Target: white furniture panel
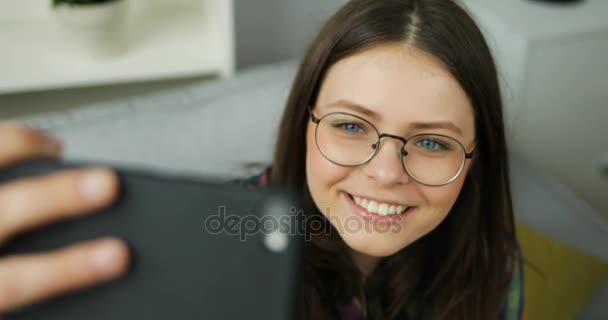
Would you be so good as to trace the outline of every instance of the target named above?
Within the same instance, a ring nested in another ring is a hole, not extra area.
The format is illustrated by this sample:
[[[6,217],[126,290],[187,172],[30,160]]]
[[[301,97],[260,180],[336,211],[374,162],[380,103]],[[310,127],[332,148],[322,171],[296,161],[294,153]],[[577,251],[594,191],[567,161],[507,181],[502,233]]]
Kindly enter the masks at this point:
[[[69,34],[58,21],[56,14],[51,7],[51,0],[4,0],[0,4],[0,93],[15,92],[66,87],[85,86],[162,78],[202,75],[227,77],[234,72],[234,41],[233,0],[128,0],[127,21],[124,32],[127,40],[127,46],[124,52],[111,58],[104,58],[83,54],[84,51],[75,50]]]
[[[560,180],[589,203],[594,208],[608,218],[608,180],[598,165],[608,152],[608,0],[587,0],[577,4],[566,5],[527,0],[464,0],[466,4],[479,22],[494,52],[498,65],[506,100],[505,108],[508,121],[509,135],[513,147],[521,152],[538,167]]]

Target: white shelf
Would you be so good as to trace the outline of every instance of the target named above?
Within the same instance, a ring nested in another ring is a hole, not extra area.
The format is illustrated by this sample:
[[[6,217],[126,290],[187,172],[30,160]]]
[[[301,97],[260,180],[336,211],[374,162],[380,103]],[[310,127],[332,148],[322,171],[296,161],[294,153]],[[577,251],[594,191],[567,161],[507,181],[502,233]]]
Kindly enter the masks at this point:
[[[232,0],[128,0],[128,18],[125,30],[128,41],[124,52],[111,58],[101,58],[85,54],[79,50],[73,50],[73,46],[50,6],[51,0],[11,0],[0,3],[0,44],[0,93],[19,92],[46,89],[87,86],[163,78],[202,75],[228,77],[234,72],[234,46],[233,5]]]

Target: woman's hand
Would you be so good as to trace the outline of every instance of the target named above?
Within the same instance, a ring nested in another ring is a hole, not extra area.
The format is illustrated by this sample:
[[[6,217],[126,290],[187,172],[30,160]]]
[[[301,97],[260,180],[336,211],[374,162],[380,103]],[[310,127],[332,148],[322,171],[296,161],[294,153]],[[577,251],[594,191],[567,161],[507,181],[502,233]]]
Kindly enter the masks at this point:
[[[128,263],[128,250],[126,244],[118,239],[106,238],[87,242],[48,252],[0,257],[0,314],[34,303],[48,297],[118,277],[126,270]],[[62,171],[41,177],[26,178],[0,185],[0,246],[20,232],[63,219],[79,216],[110,204],[117,195],[118,183],[116,175],[110,170],[103,168],[92,168]],[[0,169],[16,162],[39,157],[58,157],[62,146],[52,138],[42,133],[15,123],[0,122]]]

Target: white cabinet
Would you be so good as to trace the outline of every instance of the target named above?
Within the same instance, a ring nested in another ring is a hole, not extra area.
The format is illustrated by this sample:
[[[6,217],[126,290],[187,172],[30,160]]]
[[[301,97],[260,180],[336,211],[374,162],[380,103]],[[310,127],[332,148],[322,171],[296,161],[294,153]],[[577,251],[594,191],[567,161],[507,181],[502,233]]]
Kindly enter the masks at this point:
[[[544,171],[556,177],[608,218],[608,178],[602,174],[599,164],[608,152],[608,0],[587,0],[575,5],[548,4],[544,2],[524,0],[464,0],[465,4],[477,19],[494,53],[499,69],[505,101],[505,110],[511,146],[522,153]]]
[[[124,52],[110,58],[102,58],[86,54],[86,50],[75,50],[72,35],[58,22],[57,13],[51,7],[51,0],[4,0],[0,4],[0,94],[4,93],[127,82],[165,78],[206,75],[211,76],[230,76],[234,71],[234,39],[233,0],[126,0],[128,7],[124,35],[127,40]]]

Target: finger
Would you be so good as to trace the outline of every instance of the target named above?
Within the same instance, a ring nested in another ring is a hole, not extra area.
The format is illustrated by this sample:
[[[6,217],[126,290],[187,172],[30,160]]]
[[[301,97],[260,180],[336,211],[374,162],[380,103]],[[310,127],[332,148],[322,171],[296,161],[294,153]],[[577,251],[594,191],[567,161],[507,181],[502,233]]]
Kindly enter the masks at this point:
[[[127,270],[129,263],[129,254],[127,245],[122,241],[112,238],[105,238],[75,245],[49,253],[13,256],[0,260],[0,314],[35,303],[50,297],[116,278],[121,275]]]
[[[8,183],[0,186],[0,244],[19,232],[35,228],[62,219],[81,215],[103,207],[111,203],[117,197],[119,185],[118,178],[114,172],[105,168],[92,168],[90,169],[75,169],[58,172],[42,177],[32,177]]]
[[[48,135],[15,122],[0,122],[0,168],[16,162],[39,157],[58,157],[61,151],[61,143],[55,139]]]

